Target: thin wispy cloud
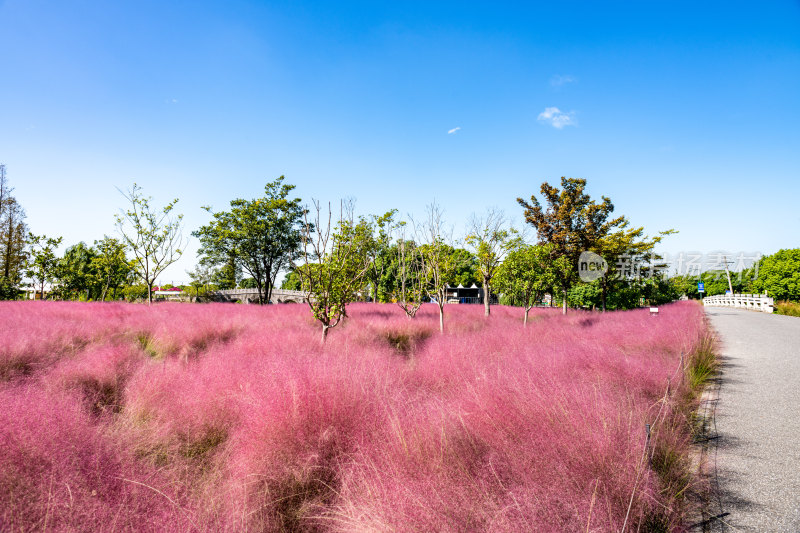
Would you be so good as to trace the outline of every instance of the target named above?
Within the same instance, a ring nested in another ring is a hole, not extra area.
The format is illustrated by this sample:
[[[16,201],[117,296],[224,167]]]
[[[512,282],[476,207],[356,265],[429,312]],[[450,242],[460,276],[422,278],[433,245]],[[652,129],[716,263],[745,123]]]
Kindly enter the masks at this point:
[[[551,86],[556,87],[560,87],[566,84],[571,83],[577,82],[576,78],[570,75],[554,75],[550,81]]]
[[[458,127],[456,127],[449,130],[448,129],[448,134],[455,134],[462,128]]]
[[[577,122],[575,118],[575,111],[563,112],[558,107],[547,107],[543,112],[538,115],[537,120],[551,125],[557,129],[562,129],[566,126],[577,126]]]

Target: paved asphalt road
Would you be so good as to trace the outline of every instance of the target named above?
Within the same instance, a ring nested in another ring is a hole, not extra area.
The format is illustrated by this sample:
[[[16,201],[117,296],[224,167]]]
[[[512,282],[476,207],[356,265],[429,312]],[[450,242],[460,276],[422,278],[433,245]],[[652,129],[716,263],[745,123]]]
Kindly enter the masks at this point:
[[[716,416],[717,441],[716,464],[721,495],[711,512],[729,513],[713,526],[713,531],[800,532],[800,318],[725,308],[707,307],[706,313],[720,338],[723,364]],[[713,449],[708,458],[714,460]]]

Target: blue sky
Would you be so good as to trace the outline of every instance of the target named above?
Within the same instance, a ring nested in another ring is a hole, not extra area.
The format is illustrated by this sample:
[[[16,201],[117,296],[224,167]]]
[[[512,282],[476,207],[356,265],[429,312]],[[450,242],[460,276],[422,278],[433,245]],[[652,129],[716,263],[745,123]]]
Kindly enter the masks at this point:
[[[609,195],[619,212],[651,233],[672,227],[681,232],[664,243],[663,251],[771,252],[800,245],[800,2],[527,2],[521,3],[341,2],[119,2],[0,0],[0,157],[34,234],[63,235],[66,245],[114,234],[114,215],[125,202],[116,188],[128,188],[135,180],[159,205],[177,196],[188,234],[209,219],[201,205],[224,209],[234,197],[258,197],[266,182],[284,174],[301,198],[333,201],[354,196],[360,213],[381,213],[392,208],[418,216],[433,199],[442,204],[458,236],[470,214],[494,205],[520,221],[516,198],[538,193],[540,183],[566,176],[587,178],[592,196]],[[187,280],[185,270],[194,267],[197,242],[191,239],[185,258],[166,272],[161,282]]]

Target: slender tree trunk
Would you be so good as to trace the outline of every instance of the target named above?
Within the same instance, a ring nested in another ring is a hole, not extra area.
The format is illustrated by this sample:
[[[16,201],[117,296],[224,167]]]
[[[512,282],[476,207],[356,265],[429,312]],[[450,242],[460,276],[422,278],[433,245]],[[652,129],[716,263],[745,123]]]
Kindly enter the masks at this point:
[[[324,346],[325,345],[327,338],[329,328],[330,327],[324,324],[322,326],[322,331],[321,342]]]
[[[443,299],[439,299],[442,301],[438,302],[439,312],[439,317],[440,333],[443,334],[444,332],[444,303]]]
[[[567,314],[567,290],[565,287],[563,290],[562,314],[565,315]]]
[[[602,283],[601,288],[602,286],[601,295],[602,307],[602,311],[605,312],[606,310],[606,292],[607,290],[606,283]]]
[[[110,283],[110,273],[108,276],[101,295],[101,301],[105,302],[106,296]]]
[[[269,279],[268,277],[267,284],[265,287],[266,299],[266,303],[270,305],[272,295],[274,288],[274,279]]]
[[[525,306],[524,321],[524,327],[527,327],[530,308],[530,307]]]
[[[490,287],[487,279],[484,278],[483,288],[484,298],[484,311],[485,317],[490,316]]]
[[[152,304],[152,292],[153,284],[152,280],[147,282],[148,296],[148,305],[151,306]]]

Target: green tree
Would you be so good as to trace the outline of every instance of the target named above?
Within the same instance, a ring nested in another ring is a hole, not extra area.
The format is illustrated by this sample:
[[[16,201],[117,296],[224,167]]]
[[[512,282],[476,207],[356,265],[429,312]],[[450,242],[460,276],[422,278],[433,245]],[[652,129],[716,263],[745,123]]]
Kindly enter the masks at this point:
[[[764,291],[776,300],[785,300],[800,301],[800,249],[783,249],[774,254],[761,258],[758,264],[758,271],[757,276],[753,283],[753,288],[759,292]]]
[[[286,275],[283,280],[281,285],[281,289],[290,290],[298,290],[298,291],[302,289],[302,282],[300,277],[298,273],[292,268]]]
[[[608,271],[598,279],[598,285],[600,289],[600,304],[602,309],[606,311],[608,294],[621,284],[626,283],[626,277],[621,269],[627,265],[635,265],[637,274],[646,278],[652,278],[658,276],[658,271],[663,269],[666,265],[661,262],[663,258],[655,252],[655,247],[667,236],[678,232],[672,229],[660,232],[653,238],[645,236],[643,227],[633,228],[629,227],[629,222],[625,217],[620,217],[616,231],[610,232],[599,238],[591,249],[600,255],[607,263]]]
[[[598,279],[591,282],[581,282],[573,284],[568,293],[568,302],[571,307],[596,309],[601,304],[601,294],[602,290]]]
[[[551,255],[551,245],[530,245],[517,241],[508,253],[496,273],[495,282],[498,290],[502,291],[506,299],[524,308],[524,326],[527,326],[530,309],[543,298],[544,294],[550,289],[555,281],[556,275]]]
[[[211,267],[206,263],[200,261],[192,271],[187,271],[187,273],[191,278],[190,286],[194,288],[196,298],[199,298],[201,291],[206,295],[210,290],[210,285],[213,272]]]
[[[322,224],[320,204],[314,200],[316,214],[314,223],[309,222],[307,212],[304,216],[302,240],[303,246],[303,264],[295,264],[294,270],[300,278],[302,290],[308,293],[307,302],[315,319],[321,323],[322,329],[321,342],[325,343],[329,330],[335,327],[347,316],[346,306],[355,299],[357,290],[361,287],[370,266],[369,257],[365,252],[362,238],[364,233],[354,220],[352,203],[342,204],[339,220],[332,229],[331,223],[332,215],[329,205],[327,223]]]
[[[382,288],[381,282],[386,272],[391,266],[393,260],[392,235],[398,225],[396,218],[397,210],[393,209],[379,216],[372,215],[369,220],[363,220],[370,232],[365,247],[368,257],[370,266],[367,272],[366,277],[371,286],[371,295],[374,302],[386,302],[388,295]]]
[[[469,226],[469,231],[465,241],[472,247],[477,260],[477,268],[482,284],[482,288],[484,295],[484,306],[485,316],[490,316],[490,305],[491,283],[511,245],[513,233],[506,228],[506,218],[502,211],[490,208],[482,218],[473,214]]]
[[[37,236],[33,234],[29,234],[27,243],[30,248],[30,258],[26,275],[32,280],[34,287],[38,285],[42,299],[46,299],[44,290],[45,284],[54,282],[59,260],[55,253],[56,248],[61,244],[62,237],[54,238],[50,238],[45,235]]]
[[[152,290],[157,277],[170,265],[178,260],[182,254],[182,214],[174,215],[173,210],[179,199],[175,199],[159,210],[150,206],[152,198],[143,196],[141,187],[134,183],[128,193],[120,191],[130,204],[129,208],[116,217],[117,226],[124,242],[134,255],[136,273],[147,287],[148,304],[152,304]]]
[[[125,252],[125,245],[117,239],[104,235],[104,239],[94,241],[96,254],[92,261],[97,281],[102,288],[99,297],[100,301],[105,301],[110,289],[112,292],[112,299],[116,299],[117,290],[127,282],[134,270],[132,262],[127,259]]]
[[[581,253],[591,249],[613,229],[623,222],[624,216],[609,220],[614,207],[609,198],[602,197],[602,203],[595,203],[585,191],[586,180],[561,177],[561,190],[544,182],[541,187],[541,193],[548,207],[544,209],[536,197],[532,195],[530,203],[519,197],[518,202],[524,209],[525,218],[537,231],[538,239],[541,244],[552,244],[552,260],[561,260],[562,268],[557,269],[557,280],[563,296],[563,313],[567,314],[567,293],[577,279],[578,260]]]
[[[289,195],[296,186],[283,183],[285,177],[281,177],[265,186],[265,196],[251,201],[240,199],[233,200],[229,211],[212,212],[209,207],[204,208],[214,217],[212,221],[193,233],[201,242],[200,253],[213,263],[220,264],[232,257],[236,266],[247,272],[255,281],[260,304],[268,303],[279,272],[290,265],[298,256],[301,237],[303,210],[299,198],[290,199]]]
[[[56,286],[53,293],[62,299],[81,299],[88,300],[99,297],[101,290],[99,283],[95,260],[96,256],[95,251],[81,242],[66,249],[64,255],[58,262],[56,274]]]
[[[444,334],[444,306],[446,302],[448,284],[452,282],[463,269],[463,263],[464,255],[455,251],[453,247],[447,244],[448,237],[446,233],[442,208],[435,202],[427,207],[425,220],[418,228],[420,244],[419,249],[423,275],[426,281],[426,292],[428,297],[436,302],[439,312],[440,333]],[[471,256],[468,251],[467,255]]]
[[[247,277],[249,278],[244,278],[239,281],[238,287],[242,289],[252,289],[257,288],[257,285],[254,278],[253,278]]]
[[[466,249],[453,247],[445,244],[444,250],[451,255],[451,262],[454,266],[453,270],[450,274],[449,284],[454,286],[461,285],[468,288],[474,284],[481,286],[477,257],[473,253]]]
[[[394,260],[390,269],[395,275],[396,282],[391,293],[398,305],[402,308],[409,319],[414,318],[424,300],[427,283],[424,272],[424,265],[420,250],[414,241],[407,238],[407,230],[406,225],[403,221],[396,229],[399,233],[396,245],[392,248]]]
[[[4,164],[0,166],[0,299],[13,299],[18,296],[27,260],[26,247],[28,235],[28,228],[24,221],[25,217],[25,212],[12,195],[13,190],[8,183]]]
[[[211,282],[216,286],[218,290],[231,290],[237,287],[238,281],[241,277],[241,269],[235,255],[229,254],[227,260],[212,267],[211,276]],[[203,260],[211,264],[215,263],[206,256]]]

